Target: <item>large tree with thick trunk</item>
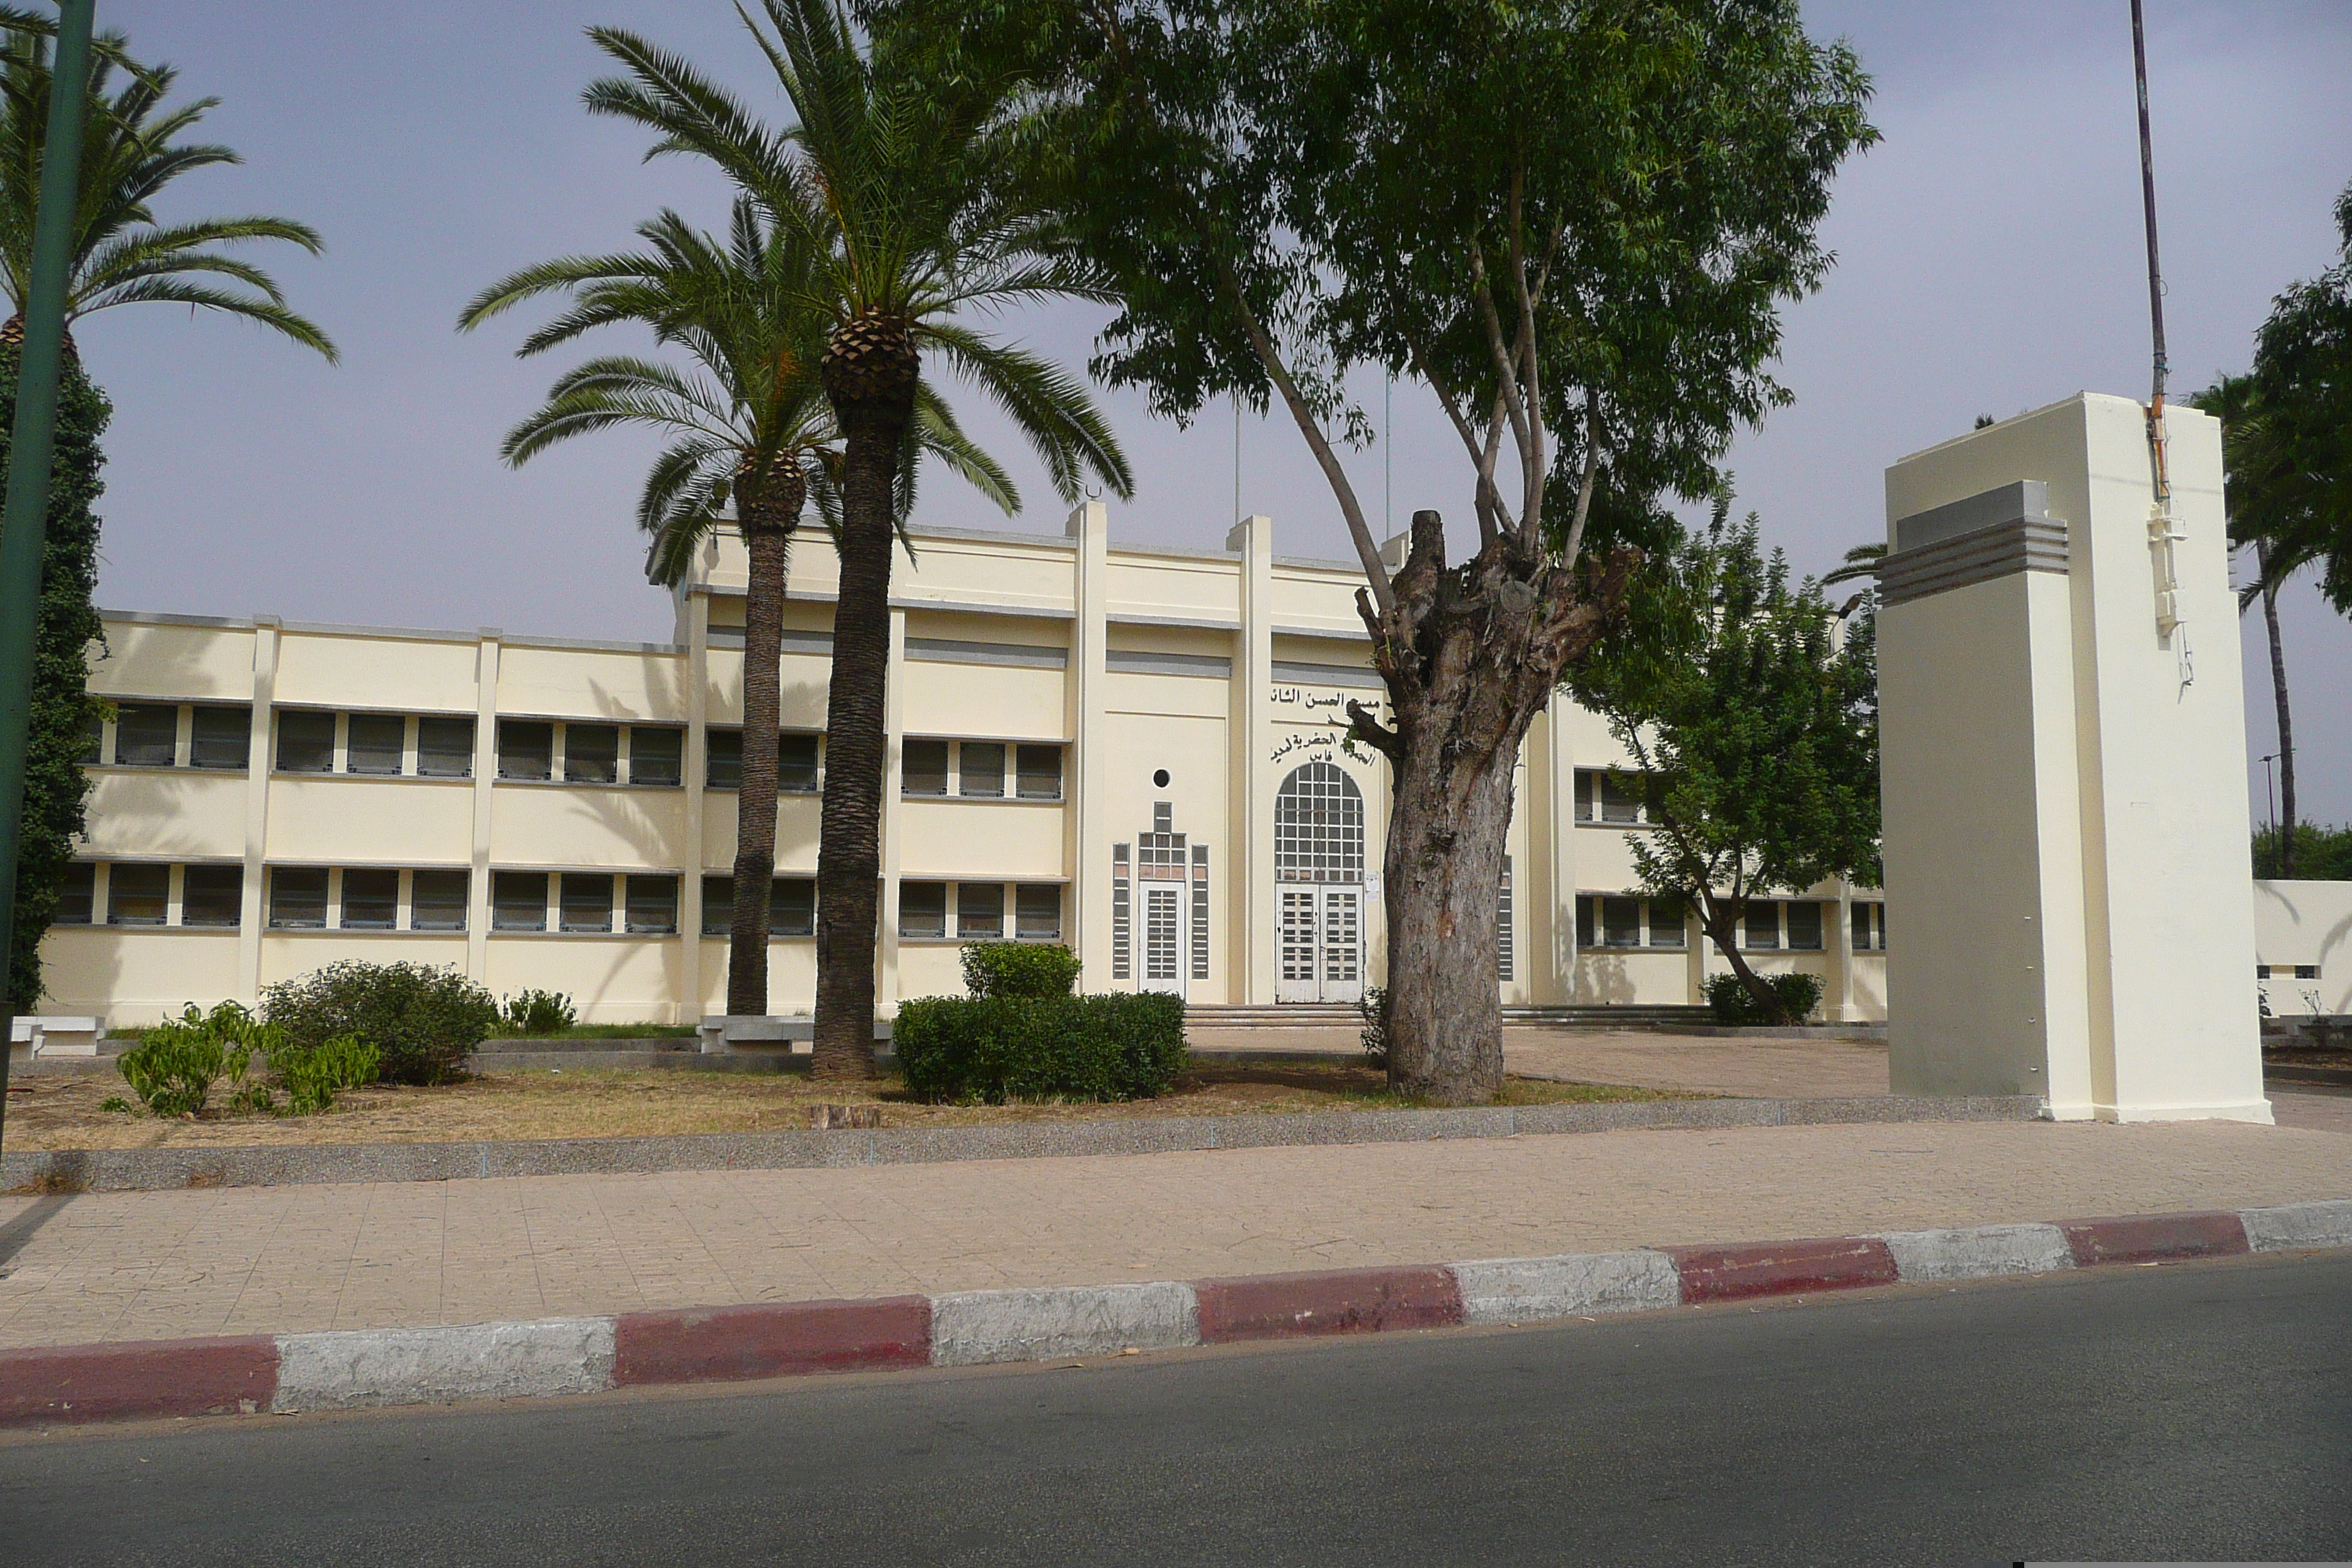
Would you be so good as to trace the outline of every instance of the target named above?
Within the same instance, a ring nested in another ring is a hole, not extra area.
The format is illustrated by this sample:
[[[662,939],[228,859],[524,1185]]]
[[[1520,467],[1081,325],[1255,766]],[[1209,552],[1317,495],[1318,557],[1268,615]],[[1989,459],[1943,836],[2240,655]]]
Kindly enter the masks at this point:
[[[875,1074],[876,961],[891,573],[895,543],[912,504],[914,446],[926,356],[993,399],[1031,444],[1063,497],[1076,500],[1087,474],[1122,498],[1133,492],[1129,468],[1085,386],[1047,361],[971,326],[972,313],[1060,296],[1106,297],[1090,270],[1070,260],[1014,174],[1026,129],[1011,111],[1006,79],[973,74],[928,29],[877,26],[863,38],[835,0],[762,0],[760,18],[744,17],[798,121],[773,132],[691,66],[614,29],[597,34],[630,75],[591,89],[591,105],[659,131],[657,151],[709,157],[780,226],[802,235],[817,258],[807,299],[827,326],[817,372],[841,438],[839,557],[819,859],[814,1071],[820,1079],[866,1078]]]
[[[1327,478],[1368,580],[1359,605],[1389,693],[1390,722],[1351,704],[1352,736],[1388,758],[1393,803],[1384,858],[1391,1081],[1404,1092],[1450,1103],[1488,1100],[1501,1083],[1501,1025],[1491,945],[1513,766],[1528,725],[1609,622],[1634,563],[1627,524],[1655,518],[1654,498],[1713,494],[1717,462],[1735,430],[1788,397],[1766,370],[1779,345],[1778,305],[1813,288],[1829,263],[1814,237],[1836,166],[1874,137],[1862,112],[1868,85],[1850,50],[1811,42],[1788,0],[897,0],[983,59],[1024,74],[1039,137],[1031,177],[1053,193],[1072,244],[1112,279],[1125,303],[1102,337],[1097,373],[1148,389],[1158,411],[1182,419],[1223,395],[1286,413]],[[1478,545],[1467,562],[1449,563],[1438,511],[1417,510],[1404,564],[1390,573],[1339,451],[1370,431],[1345,388],[1359,366],[1423,384],[1461,443]]]

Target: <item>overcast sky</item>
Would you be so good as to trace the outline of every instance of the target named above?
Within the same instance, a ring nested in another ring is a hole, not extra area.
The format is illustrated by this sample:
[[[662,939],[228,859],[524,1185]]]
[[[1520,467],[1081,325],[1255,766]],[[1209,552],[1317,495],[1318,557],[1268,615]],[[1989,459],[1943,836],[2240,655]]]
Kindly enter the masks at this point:
[[[495,458],[498,438],[576,354],[516,362],[520,320],[460,337],[451,324],[469,295],[508,269],[557,254],[624,247],[635,224],[666,204],[716,224],[724,191],[681,160],[642,164],[643,135],[583,113],[578,91],[604,68],[582,29],[599,21],[636,27],[737,84],[764,111],[781,110],[726,0],[415,0],[391,5],[106,0],[100,23],[127,31],[138,56],[179,66],[184,93],[222,98],[201,132],[242,152],[244,167],[199,173],[172,189],[163,218],[259,211],[302,218],[326,235],[325,257],[252,250],[344,350],[339,367],[249,325],[152,305],[105,312],[78,329],[86,359],[113,396],[101,603],[122,608],[629,638],[668,636],[667,596],[645,584],[631,511],[651,442],[622,434],[581,440],[510,471]],[[1841,175],[1824,237],[1840,258],[1820,294],[1789,310],[1782,377],[1798,397],[1731,455],[1741,499],[1803,570],[1825,570],[1848,545],[1884,535],[1882,470],[1902,454],[2083,388],[2146,396],[2148,349],[2126,0],[1979,0],[1966,5],[1817,0],[1805,12],[1817,36],[1849,37],[1875,78],[1880,145]],[[2332,259],[2331,205],[2352,169],[2352,6],[2340,0],[2148,0],[2151,91],[2176,392],[2242,366],[2273,295]],[[1115,537],[1215,546],[1234,518],[1235,426],[1228,413],[1180,431],[1122,395],[1107,401],[1140,481],[1136,502],[1114,509]],[[2300,585],[2284,606],[2307,816],[2352,819],[2351,628]],[[1347,554],[1331,498],[1290,427],[1247,420],[1239,434],[1241,508],[1273,514],[1282,553]],[[1390,442],[1350,459],[1368,502],[1464,513],[1467,469],[1433,405],[1399,386]],[[1029,510],[1011,523],[942,477],[926,488],[925,521],[1057,531],[1063,507],[1003,424],[975,405],[968,423],[1020,479]],[[1097,316],[1068,308],[995,322],[1074,365],[1084,363]],[[2246,621],[2250,759],[2276,749],[2259,617]],[[1362,388],[1377,424],[1383,416],[1378,381]]]

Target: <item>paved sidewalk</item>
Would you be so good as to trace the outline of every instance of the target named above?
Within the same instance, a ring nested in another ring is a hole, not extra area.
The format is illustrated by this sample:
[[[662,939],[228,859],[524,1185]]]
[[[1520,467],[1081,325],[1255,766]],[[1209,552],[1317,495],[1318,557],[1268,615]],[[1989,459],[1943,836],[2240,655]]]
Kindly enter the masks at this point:
[[[530,1320],[706,1305],[1209,1277],[2031,1221],[2352,1197],[2352,1138],[2333,1131],[2230,1124],[1915,1123],[1659,1131],[854,1168],[233,1189],[0,1200],[0,1346]]]

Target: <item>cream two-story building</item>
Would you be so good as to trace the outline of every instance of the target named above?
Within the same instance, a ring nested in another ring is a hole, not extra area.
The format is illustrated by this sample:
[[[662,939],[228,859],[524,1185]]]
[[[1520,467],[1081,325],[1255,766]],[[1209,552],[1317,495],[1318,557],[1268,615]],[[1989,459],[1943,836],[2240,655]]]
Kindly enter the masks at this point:
[[[723,533],[677,592],[674,640],[644,644],[114,612],[91,680],[116,711],[91,743],[89,837],[43,954],[49,1011],[96,1014],[121,1026],[259,989],[344,958],[452,964],[501,994],[530,986],[570,994],[585,1021],[678,1024],[722,1010],[740,764],[744,552]],[[917,529],[892,599],[879,992],[887,1012],[901,998],[959,991],[958,944],[992,938],[1066,942],[1082,955],[1086,988],[1175,990],[1197,1005],[1350,1002],[1382,975],[1381,848],[1388,808],[1383,763],[1341,744],[1347,700],[1382,700],[1353,599],[1362,575],[1350,564],[1277,556],[1269,519],[1244,520],[1220,552],[1113,545],[1104,508],[1086,505],[1060,537]],[[1527,741],[1496,931],[1496,984],[1507,1005],[1689,1004],[1721,963],[1683,912],[1641,898],[1630,854],[1641,793],[1607,771],[1627,760],[1601,721],[1560,698]],[[824,532],[797,537],[782,660],[783,730],[770,1007],[805,1015],[814,1000],[814,897],[835,564]],[[1759,967],[1819,972],[1832,1018],[1883,1018],[1885,919],[1876,893],[1828,885],[1752,907],[1745,941]]]

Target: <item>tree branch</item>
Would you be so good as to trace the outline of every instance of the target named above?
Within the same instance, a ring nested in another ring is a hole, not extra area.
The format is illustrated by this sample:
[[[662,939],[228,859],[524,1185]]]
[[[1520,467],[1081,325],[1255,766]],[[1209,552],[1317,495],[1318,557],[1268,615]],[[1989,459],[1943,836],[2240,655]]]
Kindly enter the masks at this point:
[[[1395,731],[1384,727],[1358,700],[1349,700],[1345,707],[1350,721],[1349,734],[1350,739],[1360,740],[1380,752],[1393,763],[1402,761],[1403,746],[1402,739]]]

